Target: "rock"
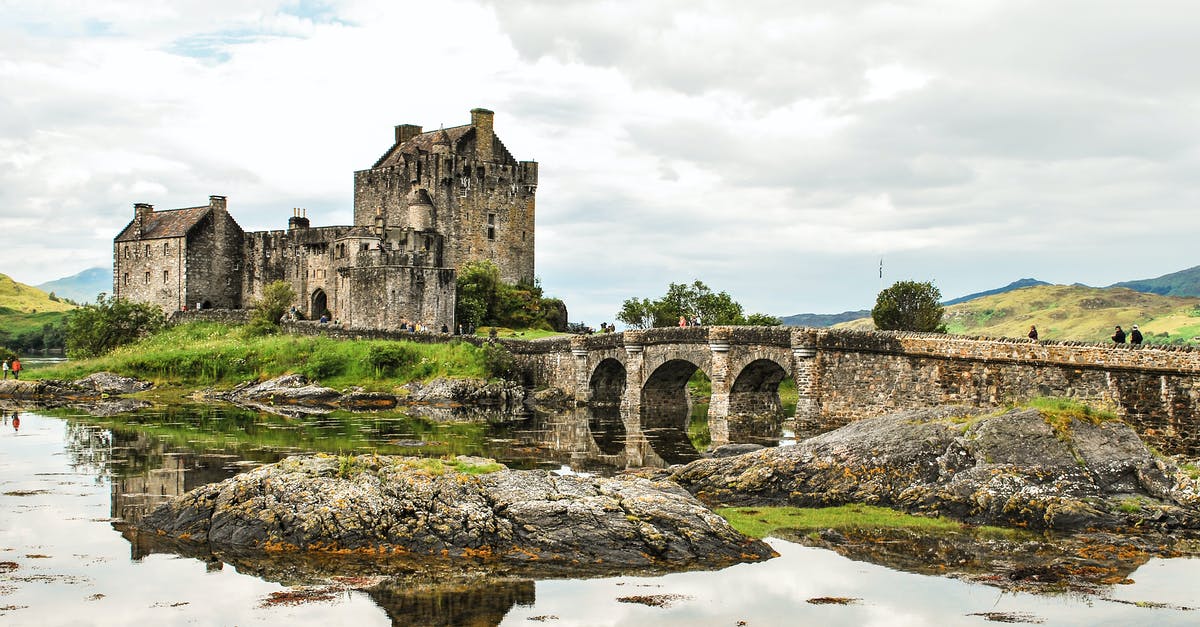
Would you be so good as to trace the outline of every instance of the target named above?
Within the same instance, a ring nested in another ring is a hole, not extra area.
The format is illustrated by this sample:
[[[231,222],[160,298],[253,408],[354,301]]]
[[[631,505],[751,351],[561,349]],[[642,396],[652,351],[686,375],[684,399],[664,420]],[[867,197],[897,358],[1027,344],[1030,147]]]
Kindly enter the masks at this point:
[[[449,402],[473,405],[500,406],[513,409],[521,409],[526,397],[526,391],[521,385],[510,381],[492,382],[476,379],[436,379],[426,382],[412,382],[403,387],[410,392],[406,400],[425,403],[436,402]]]
[[[109,372],[98,372],[72,382],[73,386],[109,395],[129,394],[147,390],[153,387],[152,383],[132,377],[127,377]]]
[[[733,443],[720,446],[712,450],[711,455],[714,458],[720,458],[734,456],[761,450],[767,447],[759,444],[747,443]]]
[[[565,391],[560,388],[554,387],[549,387],[534,392],[530,401],[531,405],[536,409],[553,410],[566,409],[572,407],[575,401],[573,397]]]
[[[544,471],[501,470],[471,475],[457,470],[492,462],[465,458],[450,462],[427,458],[362,456],[356,457],[292,457],[192,491],[165,504],[142,519],[142,528],[224,549],[308,550],[405,553],[575,564],[687,567],[710,566],[764,559],[774,554],[765,544],[744,537],[675,484],[630,477],[606,478],[560,476]]]
[[[672,478],[707,502],[734,505],[771,505],[824,506],[858,503],[881,505],[916,513],[948,515],[971,523],[1012,525],[1065,530],[1146,526],[1162,529],[1200,527],[1200,515],[1171,463],[1155,459],[1129,427],[1118,421],[1094,423],[1076,419],[1055,428],[1036,410],[1013,411],[1002,415],[980,415],[977,408],[938,408],[903,412],[883,417],[860,420],[789,447],[772,448],[727,458],[698,460],[672,472]]]

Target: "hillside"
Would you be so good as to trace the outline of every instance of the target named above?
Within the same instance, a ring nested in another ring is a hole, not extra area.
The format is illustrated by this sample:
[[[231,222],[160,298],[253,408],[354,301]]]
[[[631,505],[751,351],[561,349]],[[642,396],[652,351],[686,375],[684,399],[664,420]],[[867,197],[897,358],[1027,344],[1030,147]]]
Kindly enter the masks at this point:
[[[8,310],[12,313],[23,313],[27,314],[51,312],[65,312],[75,307],[67,302],[51,300],[46,292],[38,289],[15,281],[6,275],[0,274],[0,309]]]
[[[1136,291],[1169,296],[1200,296],[1200,265],[1188,269],[1164,275],[1156,278],[1130,281],[1117,283],[1109,287],[1125,287]]]
[[[19,351],[42,348],[47,345],[57,347],[62,345],[62,323],[67,314],[74,306],[66,302],[51,300],[47,294],[36,288],[13,281],[10,277],[0,274],[0,346]],[[48,325],[55,329],[47,329]]]
[[[1043,285],[1050,285],[1049,283],[1031,278],[1024,278],[1013,282],[1003,287],[976,293],[944,301],[943,305],[949,306],[969,301],[988,296],[1009,292],[1020,288]]]
[[[798,314],[780,317],[783,326],[812,327],[828,327],[836,324],[861,318],[870,315],[870,310],[859,310],[833,314]]]
[[[47,293],[53,293],[59,297],[69,299],[78,303],[94,303],[99,292],[112,293],[112,269],[108,267],[95,267],[83,271],[77,274],[40,284],[35,287]]]
[[[1119,324],[1128,332],[1134,323],[1139,325],[1148,343],[1195,343],[1194,337],[1200,336],[1200,298],[1159,296],[1123,288],[1096,288],[1083,286],[1041,285],[984,297],[946,307],[946,321],[948,332],[956,334],[1013,337],[1025,337],[1031,324],[1038,326],[1040,339],[1106,342],[1109,338],[1115,325]],[[869,317],[834,326],[840,328],[874,329],[873,321]]]

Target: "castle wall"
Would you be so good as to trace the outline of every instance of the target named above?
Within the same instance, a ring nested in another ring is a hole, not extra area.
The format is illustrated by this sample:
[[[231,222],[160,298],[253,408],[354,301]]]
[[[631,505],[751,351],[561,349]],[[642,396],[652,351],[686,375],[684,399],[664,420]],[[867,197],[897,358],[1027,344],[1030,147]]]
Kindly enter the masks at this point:
[[[114,243],[114,281],[113,296],[136,302],[150,303],[159,306],[166,314],[179,309],[187,302],[182,297],[186,290],[185,249],[185,239],[181,237],[166,238],[120,242]]]
[[[403,322],[419,323],[433,330],[439,330],[444,323],[450,329],[454,329],[455,279],[455,270],[426,267],[365,265],[358,267],[345,267],[338,270],[339,281],[345,292],[354,294],[354,298],[340,306],[338,319],[351,326],[385,329],[398,329]]]
[[[187,239],[185,303],[190,309],[198,303],[204,303],[205,308],[233,309],[242,307],[242,278],[244,262],[242,255],[243,231],[222,207],[208,215],[192,229]]]

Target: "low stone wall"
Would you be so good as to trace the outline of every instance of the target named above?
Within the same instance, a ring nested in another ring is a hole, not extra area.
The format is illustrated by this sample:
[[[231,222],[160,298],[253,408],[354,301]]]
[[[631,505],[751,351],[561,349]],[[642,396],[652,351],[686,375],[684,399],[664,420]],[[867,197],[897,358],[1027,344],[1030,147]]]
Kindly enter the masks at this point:
[[[827,429],[858,418],[884,414],[901,409],[957,404],[985,407],[1002,405],[1039,396],[1072,397],[1114,409],[1148,441],[1163,451],[1193,453],[1200,450],[1200,351],[1185,347],[1138,346],[1068,342],[1037,342],[1005,338],[985,338],[928,334],[820,330],[816,333],[817,359],[815,391],[819,407],[818,424]]]
[[[175,311],[168,315],[167,320],[169,324],[181,324],[191,322],[212,322],[228,324],[245,324],[249,322],[251,311],[244,309],[208,309],[198,310],[190,309],[186,311]]]

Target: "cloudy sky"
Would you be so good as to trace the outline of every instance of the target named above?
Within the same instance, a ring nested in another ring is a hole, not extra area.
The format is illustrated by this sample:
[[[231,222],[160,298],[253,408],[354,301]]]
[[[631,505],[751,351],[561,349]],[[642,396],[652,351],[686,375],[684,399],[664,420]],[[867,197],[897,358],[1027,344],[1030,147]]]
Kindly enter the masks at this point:
[[[316,226],[351,223],[353,171],[368,168],[391,144],[393,125],[452,126],[467,123],[473,106],[495,110],[497,132],[517,159],[540,161],[536,271],[548,293],[566,300],[573,320],[611,321],[625,298],[662,296],[670,282],[703,281],[757,311],[778,315],[869,308],[882,284],[904,279],[933,280],[947,298],[996,287],[1022,277],[1099,285],[1160,275],[1199,264],[1200,142],[1200,6],[1193,2],[924,0],[814,2],[795,0],[703,1],[440,0],[436,2],[213,0],[148,1],[0,0],[0,272],[33,284],[111,263],[111,240],[132,217],[134,201],[169,208],[204,204],[210,194],[227,195],[233,215],[247,231],[284,227],[293,207],[304,207]]]

